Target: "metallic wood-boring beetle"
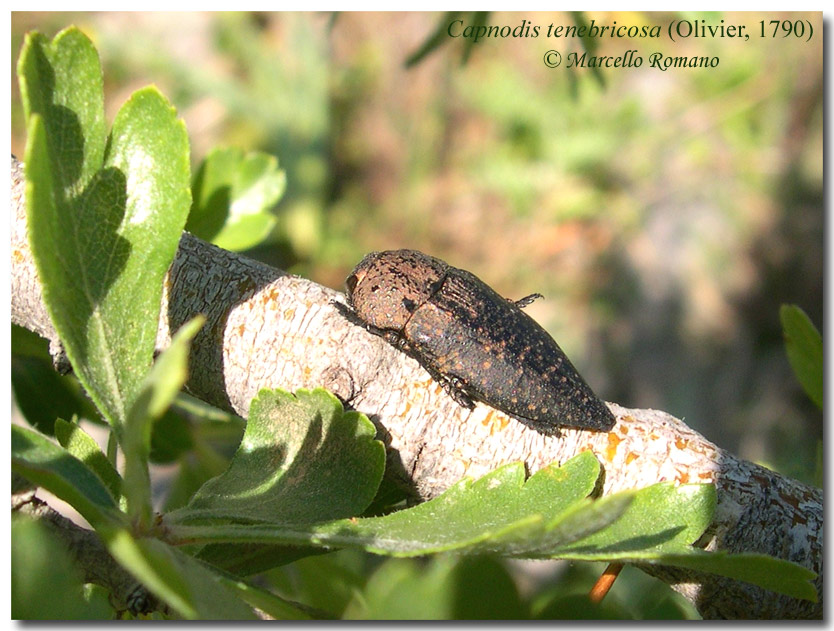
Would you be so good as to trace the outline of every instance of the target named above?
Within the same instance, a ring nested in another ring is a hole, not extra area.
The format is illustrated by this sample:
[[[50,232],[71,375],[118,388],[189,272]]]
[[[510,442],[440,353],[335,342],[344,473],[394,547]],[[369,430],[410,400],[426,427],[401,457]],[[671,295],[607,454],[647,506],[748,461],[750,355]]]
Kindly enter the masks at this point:
[[[543,434],[558,435],[560,425],[604,432],[614,427],[615,419],[605,403],[597,397],[550,335],[521,309],[541,295],[537,293],[517,301],[505,299],[470,272],[453,267],[438,259],[413,249],[368,253],[345,280],[349,309],[342,306],[342,312],[417,360],[463,407],[473,408],[473,400],[479,400],[514,417]]]

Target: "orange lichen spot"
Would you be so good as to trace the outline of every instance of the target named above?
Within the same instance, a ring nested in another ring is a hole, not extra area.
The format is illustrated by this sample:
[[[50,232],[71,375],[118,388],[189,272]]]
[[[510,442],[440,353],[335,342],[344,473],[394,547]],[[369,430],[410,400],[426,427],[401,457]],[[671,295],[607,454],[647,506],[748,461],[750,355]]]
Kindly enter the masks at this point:
[[[686,448],[688,445],[688,441],[685,440],[679,437],[675,439],[675,444],[677,448],[682,450]]]
[[[621,424],[619,428],[622,434],[627,434],[628,432],[628,426],[624,424]]]
[[[13,262],[18,263],[22,262],[25,258],[23,254],[20,249],[14,249],[12,252],[12,256]]]
[[[639,455],[633,452],[629,452],[626,457],[625,460],[625,464],[628,465],[639,457]]]
[[[482,421],[482,425],[489,426],[490,436],[494,435],[496,431],[501,431],[509,424],[509,420],[505,417],[496,415],[493,411],[489,411],[486,416]]]
[[[285,309],[283,313],[283,318],[288,321],[292,319],[293,318],[295,314],[295,310],[293,309]]]
[[[650,432],[649,437],[651,440],[655,440],[659,439],[659,435],[654,432]]]
[[[622,439],[619,435],[613,432],[608,432],[608,446],[606,450],[606,458],[609,462],[613,461],[616,455],[617,448]]]
[[[713,474],[709,472],[700,472],[699,474],[698,472],[698,477],[703,480],[712,480],[713,478]]]
[[[681,484],[687,484],[690,478],[689,473],[685,471],[678,471],[678,475],[675,478],[676,481]]]

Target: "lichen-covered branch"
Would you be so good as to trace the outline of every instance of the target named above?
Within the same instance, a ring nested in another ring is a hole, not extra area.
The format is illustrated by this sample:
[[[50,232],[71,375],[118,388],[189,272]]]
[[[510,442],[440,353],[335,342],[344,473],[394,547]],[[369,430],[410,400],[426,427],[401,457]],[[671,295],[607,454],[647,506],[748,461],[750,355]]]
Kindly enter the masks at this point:
[[[19,484],[12,492],[12,513],[30,517],[45,525],[65,546],[75,563],[83,571],[83,581],[103,586],[109,591],[111,604],[118,612],[131,610],[134,614],[155,611],[167,612],[167,607],[151,594],[109,554],[104,544],[94,531],[82,527],[56,512],[43,501],[35,496],[35,490]]]
[[[672,416],[659,411],[628,409],[609,403],[618,423],[609,433],[564,429],[560,437],[545,436],[482,403],[469,410],[457,405],[418,363],[344,318],[332,303],[345,300],[343,294],[215,247],[185,233],[165,283],[157,342],[160,350],[168,345],[172,332],[196,314],[206,315],[207,323],[193,343],[188,389],[200,399],[247,416],[249,402],[261,388],[281,387],[290,390],[323,386],[372,419],[388,448],[388,471],[422,498],[434,497],[464,476],[478,477],[506,462],[524,461],[530,473],[552,462],[563,462],[583,450],[592,450],[604,467],[604,493],[642,487],[664,480],[715,483],[719,496],[714,522],[700,543],[708,550],[762,552],[802,564],[817,573],[818,604],[783,597],[737,581],[670,568],[645,568],[673,585],[708,618],[822,618],[822,492],[724,452]],[[55,342],[28,245],[22,199],[22,178],[14,158],[12,162],[12,321]]]

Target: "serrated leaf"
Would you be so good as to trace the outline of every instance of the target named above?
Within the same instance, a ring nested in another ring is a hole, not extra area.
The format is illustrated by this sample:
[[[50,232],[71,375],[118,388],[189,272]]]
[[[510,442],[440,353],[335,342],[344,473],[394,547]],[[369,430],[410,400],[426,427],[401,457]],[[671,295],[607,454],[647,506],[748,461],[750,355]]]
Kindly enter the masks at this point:
[[[505,465],[476,481],[463,480],[438,497],[426,503],[382,517],[342,520],[310,526],[271,524],[215,524],[202,526],[172,525],[169,534],[185,542],[211,542],[232,541],[269,544],[301,544],[328,547],[356,547],[370,552],[395,556],[416,556],[444,551],[472,553],[491,552],[510,556],[662,564],[689,567],[690,561],[712,571],[798,597],[809,598],[808,571],[785,561],[763,556],[758,562],[779,576],[790,565],[784,587],[763,572],[745,571],[743,557],[731,554],[726,562],[688,544],[698,539],[712,519],[715,503],[715,489],[710,485],[673,485],[665,482],[639,490],[626,491],[592,501],[585,498],[594,485],[598,469],[592,454],[583,453],[559,468],[547,467],[529,490],[534,475],[524,486],[522,465]],[[568,480],[548,489],[547,478]],[[561,486],[570,487],[575,487],[560,498]],[[711,555],[709,560],[700,560],[701,555]]]
[[[109,551],[123,566],[161,600],[167,604],[179,615],[187,619],[214,620],[232,620],[257,619],[252,610],[224,586],[221,577],[194,559],[157,539],[135,538],[126,530],[118,530],[106,534],[105,541]]]
[[[61,446],[65,448],[71,455],[79,459],[99,477],[108,489],[114,499],[120,498],[122,481],[121,477],[106,456],[101,450],[95,440],[75,423],[68,422],[60,418],[55,421],[55,435]]]
[[[248,249],[259,243],[269,234],[276,222],[276,217],[270,211],[284,193],[286,182],[285,173],[279,169],[275,156],[257,152],[245,154],[237,148],[214,149],[206,158],[195,177],[194,190],[194,200],[188,219],[186,230],[225,249],[236,251]]]
[[[819,408],[823,409],[823,346],[820,334],[805,312],[796,305],[782,305],[780,309],[780,315],[788,358],[792,368],[803,389]]]
[[[78,378],[120,437],[128,410],[152,361],[163,277],[173,257],[190,203],[188,146],[184,128],[167,101],[152,87],[136,92],[117,114],[105,154],[78,156],[60,134],[67,125],[87,131],[80,123],[85,113],[70,109],[78,100],[61,96],[77,87],[73,81],[57,82],[48,88],[36,82],[49,82],[51,68],[55,81],[63,77],[44,55],[37,58],[46,67],[26,84],[26,94],[48,93],[61,107],[36,108],[30,102],[26,156],[27,221],[31,246],[43,288],[46,306]],[[81,186],[68,186],[67,171],[89,174]],[[82,136],[78,141],[82,147],[95,144],[96,139]],[[101,99],[100,86],[98,96],[84,92],[90,100]],[[52,42],[57,47],[70,38],[64,37]]]
[[[585,452],[559,467],[546,467],[524,483],[524,466],[520,463],[513,463],[499,468],[476,481],[464,479],[435,499],[412,508],[381,517],[332,521],[316,526],[286,526],[273,517],[274,524],[240,526],[236,524],[213,525],[204,527],[171,526],[173,535],[200,541],[232,541],[295,544],[311,542],[327,546],[358,546],[369,551],[400,556],[413,556],[448,550],[523,552],[540,536],[548,522],[580,502],[593,490],[600,468],[593,454]],[[597,519],[595,527],[602,527],[608,522]],[[609,521],[618,515],[608,514]]]
[[[252,402],[245,434],[228,470],[220,476],[206,483],[195,495],[187,507],[168,515],[171,522],[210,518],[281,522],[286,524],[315,522],[360,513],[372,500],[380,481],[384,466],[384,446],[374,439],[375,428],[365,416],[353,411],[345,412],[339,400],[321,388],[312,391],[300,390],[293,395],[281,390],[263,390]]]
[[[406,556],[464,548],[470,551],[500,551],[507,554],[519,554],[541,535],[548,522],[586,498],[593,489],[599,474],[599,464],[591,452],[584,452],[559,467],[545,467],[525,482],[523,464],[513,463],[499,468],[476,481],[463,480],[435,499],[412,508],[381,517],[361,519],[349,524],[340,522],[316,529],[316,536],[328,541],[332,537],[337,541],[348,532],[350,539],[363,542],[366,550]],[[597,521],[597,528],[605,524]]]
[[[100,478],[83,463],[65,450],[34,431],[14,425],[10,428],[12,432],[11,452],[12,456],[12,470],[64,500],[72,506],[92,525],[97,528],[106,528],[122,522],[122,517],[112,496]]]
[[[631,496],[632,502],[619,519],[608,528],[600,530],[570,544],[559,550],[559,555],[572,554],[583,554],[586,560],[611,560],[617,558],[617,554],[629,554],[636,550],[651,552],[670,546],[688,545],[697,539],[711,522],[715,504],[715,488],[711,485],[686,485],[676,486],[671,483],[659,483],[636,491],[628,491],[607,497],[611,498]]]

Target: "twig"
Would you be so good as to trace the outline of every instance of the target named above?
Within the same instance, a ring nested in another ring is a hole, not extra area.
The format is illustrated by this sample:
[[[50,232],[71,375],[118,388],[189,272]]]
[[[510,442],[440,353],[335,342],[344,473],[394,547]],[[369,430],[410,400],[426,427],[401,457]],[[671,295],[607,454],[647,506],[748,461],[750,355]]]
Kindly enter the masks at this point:
[[[208,321],[193,343],[188,390],[202,400],[246,417],[249,403],[261,388],[279,387],[291,390],[324,386],[373,420],[388,450],[387,471],[420,498],[433,498],[464,476],[478,477],[502,464],[522,460],[531,473],[553,462],[562,463],[584,450],[592,450],[604,468],[604,494],[666,481],[716,484],[717,506],[714,521],[698,544],[708,550],[760,552],[799,563],[817,573],[817,604],[774,594],[751,585],[713,575],[662,567],[643,568],[666,581],[691,601],[705,618],[822,618],[822,492],[720,450],[681,421],[661,411],[628,409],[609,403],[618,423],[609,433],[565,429],[560,437],[546,437],[482,403],[470,411],[456,404],[416,362],[344,318],[331,303],[345,300],[342,294],[215,247],[184,232],[164,286],[157,342],[159,351],[169,345],[171,333],[196,314],[204,314]],[[42,302],[41,291],[27,239],[20,164],[12,160],[12,321],[53,341],[58,340]]]

